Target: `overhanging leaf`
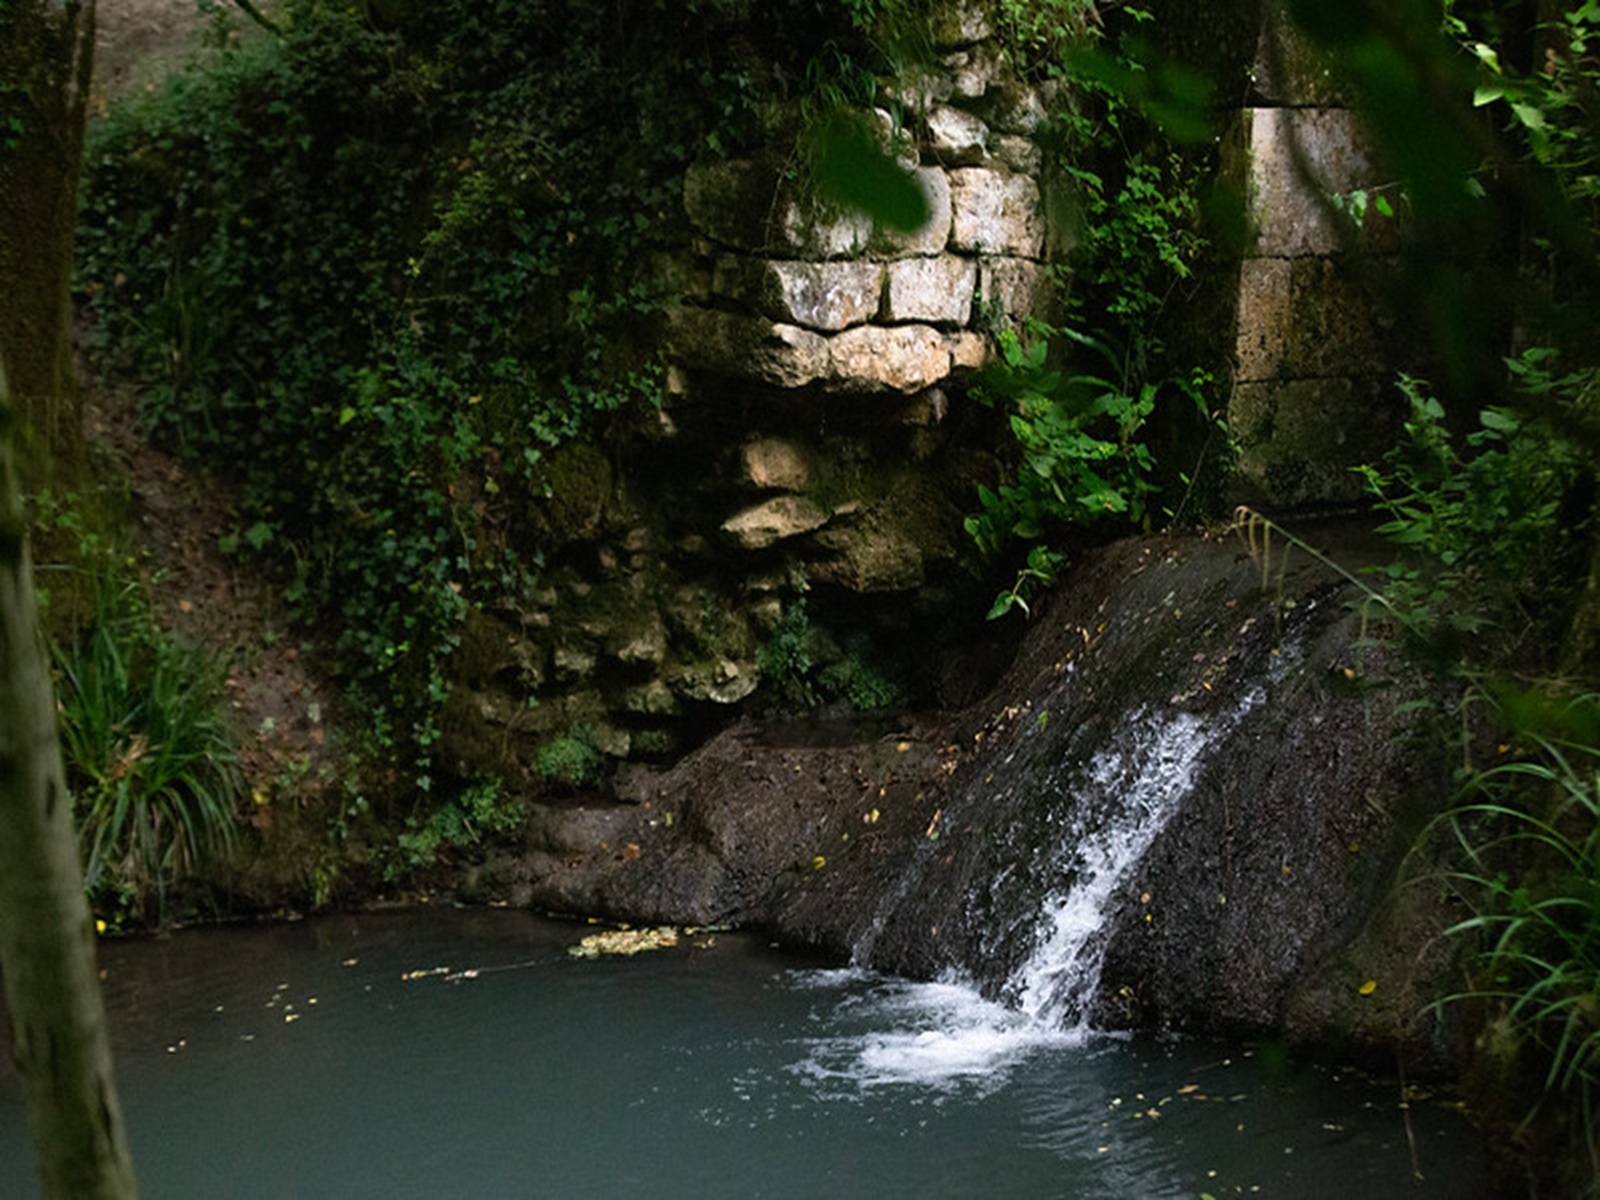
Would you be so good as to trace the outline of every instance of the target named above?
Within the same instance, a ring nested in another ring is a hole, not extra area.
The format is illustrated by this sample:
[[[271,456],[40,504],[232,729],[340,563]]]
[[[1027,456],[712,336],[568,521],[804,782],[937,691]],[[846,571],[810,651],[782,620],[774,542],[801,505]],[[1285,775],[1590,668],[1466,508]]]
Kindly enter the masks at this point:
[[[929,202],[914,174],[901,167],[882,145],[864,117],[841,110],[828,118],[817,133],[812,163],[813,183],[819,196],[827,202],[865,213],[876,223],[901,232],[915,232],[927,223],[931,214]]]

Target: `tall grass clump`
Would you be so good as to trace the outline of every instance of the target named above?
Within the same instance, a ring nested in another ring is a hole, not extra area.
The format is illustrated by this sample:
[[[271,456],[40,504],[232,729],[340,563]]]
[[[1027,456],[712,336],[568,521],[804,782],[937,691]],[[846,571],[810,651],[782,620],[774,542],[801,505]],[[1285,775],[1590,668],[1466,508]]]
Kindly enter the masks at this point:
[[[240,789],[237,754],[225,707],[222,668],[207,655],[155,627],[133,588],[103,584],[96,594],[93,615],[77,638],[56,648],[64,755],[84,849],[86,886],[95,909],[108,923],[163,921],[169,887],[230,852],[235,837],[235,805]]]
[[[1438,1003],[1477,1005],[1498,1049],[1490,1067],[1532,1096],[1522,1126],[1525,1131],[1537,1120],[1576,1123],[1581,1141],[1591,1149],[1590,1186],[1600,1179],[1596,1101],[1600,1098],[1600,694],[1566,697],[1500,685],[1486,689],[1493,717],[1510,740],[1496,744],[1499,763],[1465,769],[1459,802],[1430,825],[1427,837],[1443,842],[1452,865],[1438,875],[1470,914],[1447,929],[1448,935],[1471,939],[1476,952],[1468,967],[1467,985]]]

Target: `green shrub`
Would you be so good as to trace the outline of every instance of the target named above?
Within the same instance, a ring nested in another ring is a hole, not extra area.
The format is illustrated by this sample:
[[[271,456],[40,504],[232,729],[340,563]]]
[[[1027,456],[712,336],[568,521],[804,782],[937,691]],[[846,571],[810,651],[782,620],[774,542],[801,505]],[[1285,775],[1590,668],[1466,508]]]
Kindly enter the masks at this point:
[[[545,780],[570,787],[580,787],[592,784],[600,778],[603,757],[595,744],[592,731],[580,725],[569,733],[542,746],[536,756],[535,767],[539,775]]]
[[[977,398],[1006,414],[1014,440],[1015,464],[999,487],[979,489],[979,509],[965,524],[985,559],[1023,552],[1027,561],[991,608],[991,618],[1027,606],[1026,595],[1052,580],[1063,530],[1097,523],[1125,527],[1143,522],[1156,485],[1148,425],[1174,403],[1216,426],[1204,392],[1212,380],[1203,369],[1172,365],[1164,337],[1168,304],[1192,278],[1194,264],[1208,244],[1200,229],[1200,162],[1179,153],[1167,126],[1193,126],[1205,109],[1198,93],[1185,104],[1154,89],[1132,36],[1093,50],[1085,6],[1062,2],[1041,7],[1015,28],[1026,44],[1053,47],[1054,71],[1073,81],[1080,102],[1057,115],[1050,139],[1051,164],[1069,195],[1059,216],[1071,226],[1074,245],[1066,265],[1056,270],[1058,319],[996,329],[999,361],[982,379]],[[1019,8],[1002,4],[1001,17],[1014,24],[1024,20]],[[1144,10],[1129,9],[1126,16],[1137,24],[1151,19]]]
[[[162,920],[168,886],[227,854],[233,844],[236,824],[235,805],[240,789],[235,742],[227,718],[222,669],[203,653],[156,629],[132,588],[107,586],[99,592],[93,619],[78,641],[55,650],[61,692],[63,748],[85,850],[86,887],[95,906],[107,919]]]
[[[1593,370],[1553,376],[1554,356],[1547,350],[1531,350],[1510,363],[1514,403],[1481,409],[1476,429],[1458,440],[1447,426],[1444,408],[1420,381],[1404,378],[1401,385],[1411,410],[1404,437],[1380,466],[1359,469],[1388,520],[1378,527],[1404,553],[1382,571],[1380,586],[1388,609],[1397,616],[1417,647],[1439,663],[1491,664],[1558,645],[1573,613],[1584,564],[1563,510],[1589,476],[1589,453],[1562,431],[1562,423],[1579,419],[1596,382]],[[1555,422],[1529,415],[1543,409]]]
[[[1465,771],[1461,802],[1431,825],[1430,836],[1443,839],[1456,865],[1442,877],[1472,913],[1448,931],[1475,944],[1477,956],[1467,989],[1440,1000],[1445,1005],[1471,1001],[1490,1010],[1514,1036],[1513,1047],[1542,1072],[1535,1110],[1553,1101],[1563,1105],[1585,1126],[1591,1143],[1600,1122],[1600,877],[1600,695],[1563,696],[1558,690],[1497,686],[1486,690],[1502,742],[1497,765]]]
[[[527,814],[520,800],[504,797],[499,780],[488,780],[466,787],[457,796],[438,805],[423,818],[412,818],[406,830],[396,838],[396,853],[383,869],[386,881],[393,882],[413,871],[433,866],[441,852],[467,849],[481,844],[487,839],[514,833],[521,825]]]

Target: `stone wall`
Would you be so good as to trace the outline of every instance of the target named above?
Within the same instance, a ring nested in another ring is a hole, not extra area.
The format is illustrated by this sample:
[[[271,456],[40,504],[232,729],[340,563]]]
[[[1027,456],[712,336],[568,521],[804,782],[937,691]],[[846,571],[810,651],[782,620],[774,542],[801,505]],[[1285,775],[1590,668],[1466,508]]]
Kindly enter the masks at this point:
[[[916,706],[960,703],[977,694],[1002,663],[993,656],[946,652],[956,642],[993,636],[981,620],[997,582],[972,578],[964,523],[980,485],[999,481],[1007,424],[968,394],[993,322],[1047,305],[1050,263],[1061,259],[1071,231],[1052,227],[1038,135],[1067,97],[1011,74],[976,5],[955,2],[945,11],[933,64],[879,83],[894,104],[875,113],[885,143],[922,188],[931,218],[910,233],[878,228],[866,216],[822,207],[778,157],[702,161],[683,183],[684,250],[664,264],[684,297],[662,330],[671,366],[662,410],[620,418],[593,443],[566,447],[544,463],[532,497],[507,519],[511,535],[542,561],[537,586],[505,611],[474,610],[467,620],[439,758],[447,769],[539,785],[548,748],[575,735],[614,759],[670,759],[764,696],[779,705],[874,703],[890,693]],[[1358,248],[1331,217],[1324,195],[1379,183],[1339,82],[1267,23],[1237,139],[1257,235],[1239,270],[1235,384],[1228,412],[1240,453],[1238,499],[1280,509],[1345,502],[1360,494],[1349,466],[1381,455],[1396,423],[1391,330],[1370,281],[1381,232]],[[1244,61],[1254,10],[1225,4]]]
[[[1042,302],[1046,227],[1039,178],[1041,154],[1031,138],[1046,121],[1046,98],[1008,73],[982,19],[971,13],[967,20],[948,22],[941,70],[923,70],[912,79],[884,81],[901,94],[900,118],[878,109],[886,147],[897,153],[923,193],[930,215],[923,227],[906,233],[877,227],[863,213],[830,211],[774,161],[712,161],[691,168],[684,184],[685,207],[697,233],[694,290],[674,321],[673,352],[691,370],[787,389],[820,387],[836,391],[917,393],[984,362],[987,346],[980,328],[998,313],[1025,315]]]
[[[988,682],[987,672],[928,649],[992,635],[981,620],[995,586],[963,570],[972,546],[962,526],[980,483],[996,483],[1006,422],[968,397],[968,382],[989,353],[984,328],[1002,314],[1018,317],[1044,303],[1047,233],[1034,134],[1045,122],[1049,99],[1009,74],[977,8],[955,5],[939,23],[939,58],[913,77],[882,80],[901,117],[879,110],[885,138],[926,194],[931,220],[912,232],[881,231],[860,215],[825,210],[772,159],[708,160],[688,170],[682,191],[690,244],[665,265],[686,297],[667,322],[669,392],[660,413],[620,421],[593,444],[565,448],[546,462],[533,500],[512,521],[543,561],[539,584],[514,611],[470,613],[446,716],[441,763],[456,772],[541,783],[541,753],[575,735],[614,759],[671,758],[763,695],[785,704],[870,704],[895,687],[908,703],[962,702]]]
[[[1362,496],[1362,482],[1349,468],[1379,458],[1398,430],[1396,325],[1382,300],[1381,280],[1397,234],[1393,220],[1374,215],[1361,227],[1342,217],[1331,197],[1384,185],[1345,83],[1268,12],[1252,77],[1250,100],[1235,131],[1255,238],[1240,265],[1235,386],[1228,413],[1239,450],[1240,499],[1277,509],[1346,503]]]

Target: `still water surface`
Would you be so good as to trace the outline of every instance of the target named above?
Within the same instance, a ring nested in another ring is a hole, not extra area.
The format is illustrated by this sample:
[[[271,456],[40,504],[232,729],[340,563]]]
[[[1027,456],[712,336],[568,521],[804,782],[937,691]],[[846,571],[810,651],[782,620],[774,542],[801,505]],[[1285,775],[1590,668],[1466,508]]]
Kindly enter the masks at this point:
[[[1408,1107],[1422,1183],[1416,1183],[1396,1086],[1331,1072],[1292,1072],[1242,1048],[1195,1042],[1117,1041],[1045,1033],[956,985],[913,985],[864,972],[823,968],[777,954],[759,941],[721,933],[632,958],[573,959],[567,952],[589,929],[512,912],[468,911],[338,917],[268,928],[191,931],[158,941],[111,943],[102,949],[124,1107],[145,1198],[452,1197],[1218,1197],[1471,1197],[1484,1193],[1484,1164],[1464,1123],[1442,1103],[1420,1099]],[[37,1196],[16,1082],[0,1067],[0,1198]]]

